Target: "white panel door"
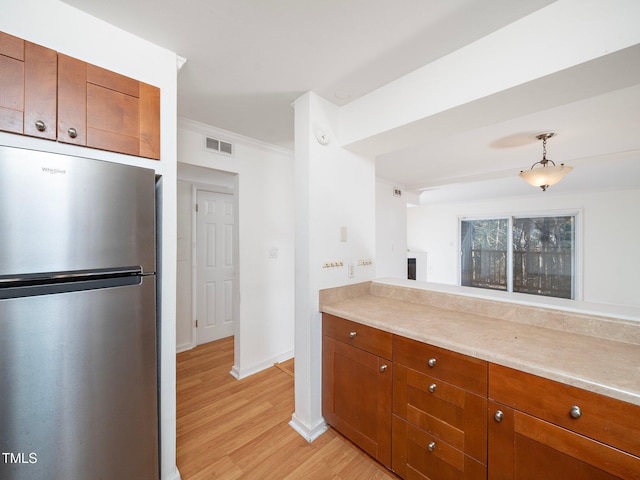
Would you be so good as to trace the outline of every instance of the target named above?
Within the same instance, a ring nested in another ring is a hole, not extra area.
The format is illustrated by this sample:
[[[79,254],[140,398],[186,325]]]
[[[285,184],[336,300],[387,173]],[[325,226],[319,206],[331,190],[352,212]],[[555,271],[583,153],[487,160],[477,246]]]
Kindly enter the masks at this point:
[[[196,334],[196,344],[198,345],[233,335],[234,331],[234,299],[236,287],[234,257],[234,195],[204,191],[197,191],[197,238],[196,261],[197,294],[196,317],[197,321]]]

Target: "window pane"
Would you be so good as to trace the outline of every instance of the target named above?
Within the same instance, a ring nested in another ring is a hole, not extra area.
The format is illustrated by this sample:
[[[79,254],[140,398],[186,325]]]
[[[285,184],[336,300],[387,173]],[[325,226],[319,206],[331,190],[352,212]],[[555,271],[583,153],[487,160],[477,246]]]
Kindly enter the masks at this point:
[[[516,218],[513,221],[513,291],[541,295],[565,298],[573,298],[574,227],[574,216],[569,216],[556,217]]]
[[[507,255],[508,233],[508,219],[493,219],[489,220],[465,220],[461,222],[461,285],[502,290],[507,290]]]

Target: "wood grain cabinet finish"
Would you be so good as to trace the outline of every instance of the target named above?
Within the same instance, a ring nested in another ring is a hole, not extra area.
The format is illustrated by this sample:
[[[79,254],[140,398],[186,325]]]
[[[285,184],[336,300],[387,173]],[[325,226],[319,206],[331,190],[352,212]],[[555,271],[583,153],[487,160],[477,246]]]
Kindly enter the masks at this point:
[[[394,356],[392,467],[402,478],[435,479],[486,479],[487,469],[487,401],[486,397],[487,383],[487,362],[402,337],[394,336],[393,352]]]
[[[0,31],[0,130],[52,140],[56,140],[56,112],[57,102],[56,95],[57,53],[53,50],[28,42]]]
[[[578,388],[382,331],[324,313],[323,318],[323,414],[327,422],[379,461],[407,480],[574,480],[640,480],[640,406],[624,402]]]
[[[153,86],[90,64],[13,36],[0,32],[0,130],[110,151],[154,159],[160,159],[160,90]]]
[[[390,469],[391,463],[391,403],[392,389],[391,334],[324,313],[323,318],[323,389],[322,408],[324,417],[328,424],[348,438],[378,461]]]
[[[160,158],[160,93],[158,88],[59,53],[58,58],[58,140],[62,142],[155,159]]]
[[[488,439],[488,478],[492,480],[531,479],[588,479],[599,480],[622,479],[640,479],[640,406],[634,405],[581,389],[505,367],[491,364],[489,372]]]

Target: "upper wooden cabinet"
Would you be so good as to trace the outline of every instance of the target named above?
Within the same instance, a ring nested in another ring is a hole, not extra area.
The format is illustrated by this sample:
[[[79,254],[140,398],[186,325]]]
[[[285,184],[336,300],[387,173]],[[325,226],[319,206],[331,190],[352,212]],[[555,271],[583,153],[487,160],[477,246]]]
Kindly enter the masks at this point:
[[[160,159],[160,90],[156,87],[87,63],[7,34],[0,32],[0,130],[121,153],[155,159]]]
[[[59,53],[58,58],[58,139],[62,142],[145,157],[158,159],[160,152],[160,89],[130,78],[81,61]]]
[[[23,40],[0,31],[0,130],[54,140],[56,139],[56,91],[57,55],[55,51]]]

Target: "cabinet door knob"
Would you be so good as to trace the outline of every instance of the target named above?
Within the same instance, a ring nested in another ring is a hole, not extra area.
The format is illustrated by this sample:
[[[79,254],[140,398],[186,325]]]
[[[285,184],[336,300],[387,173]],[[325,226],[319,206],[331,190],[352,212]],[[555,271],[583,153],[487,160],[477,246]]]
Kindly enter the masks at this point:
[[[78,134],[76,129],[72,127],[68,129],[68,133],[69,137],[74,138],[76,138]]]
[[[576,405],[575,405],[571,407],[570,414],[571,417],[576,419],[581,417],[582,415],[582,413],[580,407]]]
[[[428,360],[428,364],[431,368],[435,367],[436,363],[437,363],[437,359],[435,358],[431,358]]]
[[[504,417],[504,413],[500,410],[497,410],[494,415],[494,418],[496,422],[500,422],[502,421]]]
[[[436,446],[436,442],[430,442],[427,447],[430,452],[432,452],[434,451]]]
[[[381,366],[380,365],[380,370],[381,372],[385,372],[387,370],[388,366],[386,364]]]
[[[42,132],[46,130],[46,126],[45,122],[41,120],[37,120],[35,123],[35,126],[38,131]]]
[[[356,331],[352,331],[349,333],[349,337],[352,339],[356,337],[357,333]]]
[[[429,386],[429,390],[432,394],[433,393],[436,391],[436,387],[437,387],[435,383],[434,383]]]

